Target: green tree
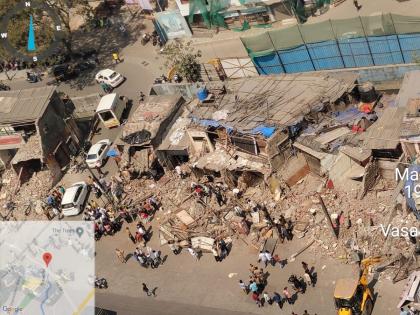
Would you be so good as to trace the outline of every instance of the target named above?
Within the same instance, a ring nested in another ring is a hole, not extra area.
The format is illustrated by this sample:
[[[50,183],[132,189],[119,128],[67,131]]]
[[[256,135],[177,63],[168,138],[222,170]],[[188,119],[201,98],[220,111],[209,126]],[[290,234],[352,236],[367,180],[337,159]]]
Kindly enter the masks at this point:
[[[166,45],[162,53],[165,57],[165,66],[170,69],[174,68],[176,72],[189,82],[196,82],[200,80],[201,76],[200,72],[201,70],[201,66],[199,60],[201,56],[201,51],[194,48],[191,41],[185,42],[179,41],[175,41]]]
[[[52,8],[56,11],[64,27],[64,31],[66,32],[66,36],[64,37],[63,42],[68,52],[70,53],[72,52],[73,36],[73,29],[71,28],[71,24],[72,18],[76,18],[75,17],[83,19],[88,20],[93,17],[93,8],[89,4],[89,0],[46,0],[45,2]]]

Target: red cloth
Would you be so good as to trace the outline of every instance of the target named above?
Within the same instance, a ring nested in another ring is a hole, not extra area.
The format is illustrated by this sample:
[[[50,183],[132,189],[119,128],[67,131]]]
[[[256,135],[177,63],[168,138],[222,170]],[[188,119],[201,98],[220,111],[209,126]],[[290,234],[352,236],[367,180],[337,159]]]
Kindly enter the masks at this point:
[[[256,292],[252,293],[252,298],[254,301],[258,301],[259,300],[259,296],[258,293],[254,293]]]

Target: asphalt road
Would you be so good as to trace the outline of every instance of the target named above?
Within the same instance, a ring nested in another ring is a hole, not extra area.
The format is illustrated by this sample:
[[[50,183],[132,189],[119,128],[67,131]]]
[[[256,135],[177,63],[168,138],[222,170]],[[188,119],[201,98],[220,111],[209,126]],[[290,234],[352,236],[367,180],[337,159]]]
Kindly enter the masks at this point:
[[[96,293],[95,300],[97,308],[98,307],[117,312],[117,315],[181,315],[179,314],[188,315],[252,315],[252,313],[247,313],[230,311],[223,309],[212,308],[186,304],[180,303],[163,301],[159,299],[159,296],[155,297],[140,297],[140,293],[143,293],[139,285],[139,298],[135,298],[106,293]]]

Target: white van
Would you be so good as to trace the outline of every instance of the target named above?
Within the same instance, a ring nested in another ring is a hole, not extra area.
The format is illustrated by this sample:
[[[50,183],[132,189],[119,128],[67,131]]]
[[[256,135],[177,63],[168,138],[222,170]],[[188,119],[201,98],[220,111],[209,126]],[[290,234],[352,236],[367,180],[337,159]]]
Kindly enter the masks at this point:
[[[121,117],[123,112],[127,105],[127,101],[124,97],[120,97],[117,93],[111,93],[113,94],[108,94],[102,97],[96,110],[96,114],[97,114],[99,118],[107,128],[110,128],[118,126],[121,124]]]

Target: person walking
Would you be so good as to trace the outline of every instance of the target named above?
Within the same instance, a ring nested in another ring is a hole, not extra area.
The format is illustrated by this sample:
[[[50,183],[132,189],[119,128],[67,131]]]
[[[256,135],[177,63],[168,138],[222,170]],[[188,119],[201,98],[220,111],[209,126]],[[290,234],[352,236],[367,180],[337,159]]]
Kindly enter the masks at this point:
[[[127,234],[129,239],[134,243],[132,244],[136,244],[137,240],[136,242],[136,239],[131,232],[129,228],[130,227],[126,227]]]
[[[142,288],[143,292],[145,292],[147,296],[156,296],[154,290],[150,290],[145,283],[142,283]]]
[[[124,250],[121,250],[117,248],[116,247],[115,252],[117,257],[121,262],[122,263],[126,263],[126,260]]]
[[[355,7],[357,10],[358,11],[362,8],[362,7],[363,6],[359,5],[358,0],[353,0],[353,3]]]
[[[267,266],[267,258],[264,252],[260,251],[258,258],[258,263],[262,262],[266,268]]]
[[[189,248],[188,246],[188,251],[198,262],[199,260],[199,256],[197,252],[198,251],[195,251],[191,246]]]
[[[305,312],[301,315],[309,315],[308,311],[306,310],[303,311]]]
[[[249,293],[249,289],[247,285],[241,280],[239,280],[239,287],[243,290],[246,295]]]
[[[116,64],[120,63],[121,62],[123,61],[121,60],[119,54],[116,52],[115,52],[112,54],[113,60],[115,63]]]
[[[289,292],[287,287],[284,287],[283,291],[283,295],[284,295],[286,300],[288,303],[289,304],[293,304],[292,302],[292,298],[290,292]]]

